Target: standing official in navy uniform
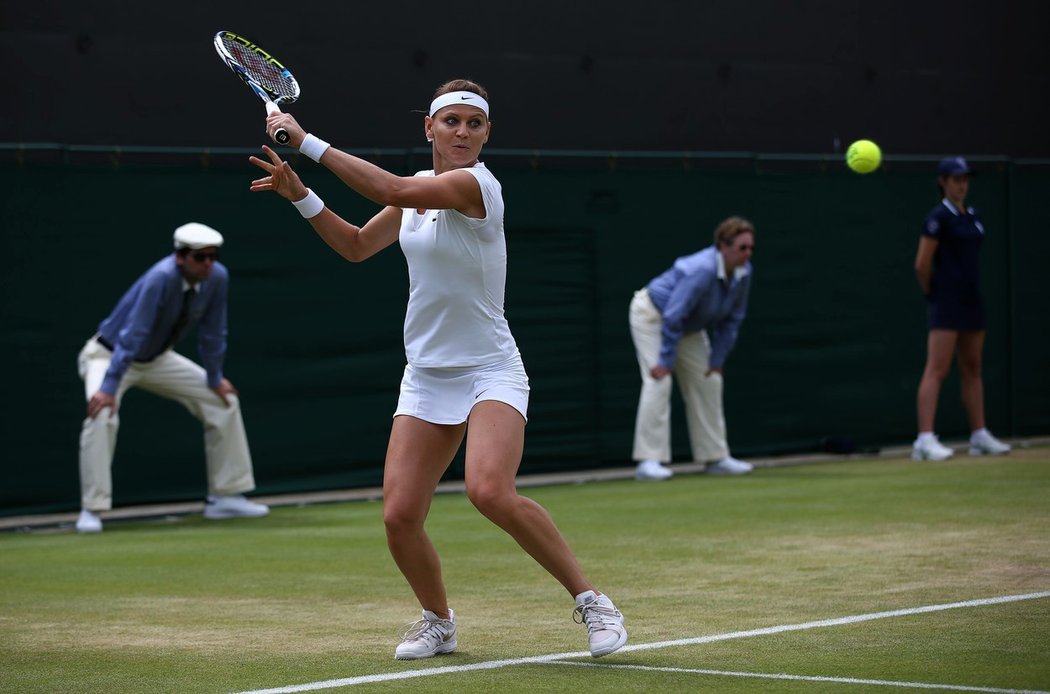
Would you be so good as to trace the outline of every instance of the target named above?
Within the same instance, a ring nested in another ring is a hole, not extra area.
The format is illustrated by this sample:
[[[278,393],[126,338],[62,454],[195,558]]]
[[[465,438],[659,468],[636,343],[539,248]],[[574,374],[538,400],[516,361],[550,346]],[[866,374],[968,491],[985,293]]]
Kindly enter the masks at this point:
[[[971,431],[970,455],[1006,454],[1011,447],[997,439],[986,429],[983,399],[982,358],[985,335],[985,314],[980,284],[979,260],[985,229],[976,211],[965,203],[972,170],[963,157],[950,157],[941,161],[938,168],[938,184],[943,200],[926,216],[915,262],[918,281],[927,301],[929,331],[927,345],[927,360],[918,391],[917,402],[919,434],[913,445],[912,457],[916,460],[943,460],[953,456],[953,451],[939,442],[933,430],[940,390],[955,357],[960,370],[963,403],[967,412]]]
[[[82,510],[75,527],[82,533],[100,532],[103,525],[98,513],[112,508],[111,468],[119,423],[118,409],[124,393],[133,385],[180,403],[203,424],[209,493],[203,514],[210,519],[266,516],[269,507],[246,500],[243,494],[255,488],[252,464],[236,390],[223,375],[222,368],[226,350],[228,269],[217,260],[223,238],[219,232],[201,223],[188,223],[174,230],[175,251],[152,266],[136,281],[80,352],[77,368],[86,388],[87,414],[82,426],[79,460]],[[173,351],[172,346],[196,324],[202,366]]]

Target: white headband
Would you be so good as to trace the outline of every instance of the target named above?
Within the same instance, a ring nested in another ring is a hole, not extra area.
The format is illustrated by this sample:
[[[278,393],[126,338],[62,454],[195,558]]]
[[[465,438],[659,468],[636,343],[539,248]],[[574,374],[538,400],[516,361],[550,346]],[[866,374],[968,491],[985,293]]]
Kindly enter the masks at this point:
[[[465,91],[455,91],[441,95],[434,99],[430,107],[429,114],[432,117],[440,109],[453,104],[463,104],[476,107],[482,110],[487,118],[489,115],[489,104],[483,97],[473,92]]]

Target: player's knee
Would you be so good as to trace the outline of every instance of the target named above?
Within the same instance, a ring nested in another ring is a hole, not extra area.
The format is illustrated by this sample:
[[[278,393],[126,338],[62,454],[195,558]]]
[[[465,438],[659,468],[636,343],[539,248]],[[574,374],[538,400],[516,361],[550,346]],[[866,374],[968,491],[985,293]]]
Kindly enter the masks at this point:
[[[388,503],[384,505],[383,514],[384,527],[388,536],[395,536],[408,532],[415,532],[423,526],[426,514],[417,508]]]
[[[468,499],[480,513],[488,518],[493,519],[505,513],[512,505],[510,495],[497,485],[484,483],[468,484],[466,490]]]

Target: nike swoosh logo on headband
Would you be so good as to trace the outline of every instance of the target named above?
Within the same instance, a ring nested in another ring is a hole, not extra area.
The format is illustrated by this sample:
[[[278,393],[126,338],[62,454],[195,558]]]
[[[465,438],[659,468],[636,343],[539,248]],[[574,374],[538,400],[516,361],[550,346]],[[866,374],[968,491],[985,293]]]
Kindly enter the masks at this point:
[[[479,108],[488,116],[489,110],[488,100],[483,96],[475,93],[464,91],[454,91],[436,97],[431,103],[429,111],[430,116],[433,116],[437,111],[446,106],[457,104]]]

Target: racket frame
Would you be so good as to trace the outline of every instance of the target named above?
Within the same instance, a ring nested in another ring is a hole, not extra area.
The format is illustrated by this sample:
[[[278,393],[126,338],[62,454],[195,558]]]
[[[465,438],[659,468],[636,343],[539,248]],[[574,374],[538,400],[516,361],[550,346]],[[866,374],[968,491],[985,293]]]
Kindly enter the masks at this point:
[[[274,57],[249,39],[229,31],[218,31],[214,38],[214,46],[221,59],[264,102],[267,114],[281,113],[280,104],[296,102],[300,92],[299,85],[290,71]],[[225,39],[231,39],[242,46],[246,50],[259,54],[269,64],[273,65],[281,70],[281,78],[288,81],[294,94],[280,94],[268,89],[242,65],[240,61],[229,52],[225,44]],[[273,135],[274,140],[281,144],[288,144],[289,136],[285,128],[278,128]]]

